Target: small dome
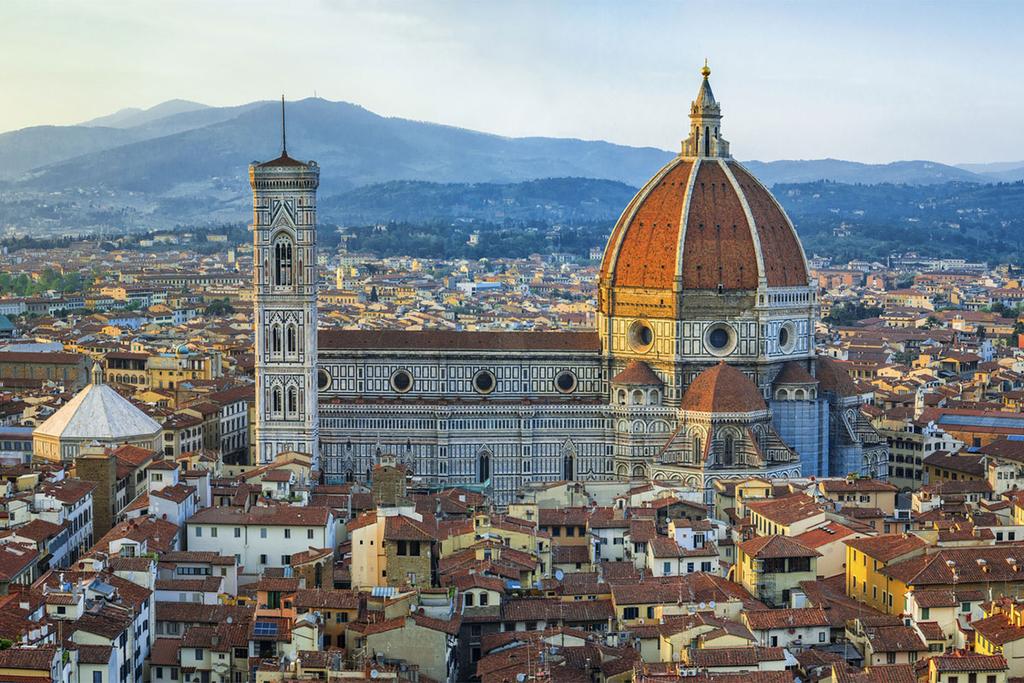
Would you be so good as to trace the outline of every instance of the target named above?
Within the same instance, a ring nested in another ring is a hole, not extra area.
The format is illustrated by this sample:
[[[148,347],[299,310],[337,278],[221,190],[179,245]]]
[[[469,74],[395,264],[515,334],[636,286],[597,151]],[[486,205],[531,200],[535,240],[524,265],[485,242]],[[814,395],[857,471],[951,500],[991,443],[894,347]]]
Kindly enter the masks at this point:
[[[860,394],[856,384],[843,365],[829,357],[821,356],[816,359],[816,373],[820,383],[820,387],[822,391],[828,392],[840,397],[854,396]]]
[[[784,364],[781,370],[774,380],[774,385],[792,385],[797,384],[802,385],[817,384],[818,380],[814,377],[799,363],[791,361]]]
[[[740,371],[727,364],[723,361],[699,374],[687,388],[680,405],[680,410],[710,413],[748,413],[766,410],[767,406],[761,393],[752,381]]]
[[[641,361],[632,361],[619,373],[612,378],[612,384],[639,385],[655,385],[660,386],[664,383],[655,372],[645,363]]]

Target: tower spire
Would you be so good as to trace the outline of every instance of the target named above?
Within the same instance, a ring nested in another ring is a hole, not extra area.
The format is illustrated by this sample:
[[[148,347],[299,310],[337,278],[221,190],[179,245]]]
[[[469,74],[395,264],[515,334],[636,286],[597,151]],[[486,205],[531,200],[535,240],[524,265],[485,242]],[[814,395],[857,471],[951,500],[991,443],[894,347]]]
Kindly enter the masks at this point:
[[[285,99],[282,93],[281,100],[281,124],[282,146],[282,156],[287,156],[286,139],[285,112]]]
[[[690,113],[690,136],[682,143],[682,155],[696,157],[729,157],[729,144],[720,135],[721,109],[711,89],[709,78],[711,71],[706,58],[700,72],[702,79],[696,98],[691,102]]]

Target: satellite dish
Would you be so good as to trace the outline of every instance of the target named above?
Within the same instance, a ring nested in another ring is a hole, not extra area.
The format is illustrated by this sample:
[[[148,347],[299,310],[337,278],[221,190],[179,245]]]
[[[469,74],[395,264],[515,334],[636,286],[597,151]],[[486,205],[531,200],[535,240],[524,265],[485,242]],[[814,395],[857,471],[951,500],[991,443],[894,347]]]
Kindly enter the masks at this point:
[[[707,606],[705,602],[701,602],[699,605],[700,610],[701,609],[705,609]]]
[[[371,679],[377,679],[380,675],[378,670],[374,669],[370,669],[370,675]]]
[[[226,619],[226,623],[228,624],[232,624],[233,622],[233,617],[229,615]]]
[[[555,576],[556,580],[561,581],[563,580],[564,576],[564,572],[560,569],[556,569],[554,576]]]
[[[714,609],[716,606],[716,602],[713,600],[711,600],[708,604],[708,606],[712,609]]]
[[[518,673],[516,676],[516,681],[519,683],[523,683],[526,679],[526,675],[523,673]]]

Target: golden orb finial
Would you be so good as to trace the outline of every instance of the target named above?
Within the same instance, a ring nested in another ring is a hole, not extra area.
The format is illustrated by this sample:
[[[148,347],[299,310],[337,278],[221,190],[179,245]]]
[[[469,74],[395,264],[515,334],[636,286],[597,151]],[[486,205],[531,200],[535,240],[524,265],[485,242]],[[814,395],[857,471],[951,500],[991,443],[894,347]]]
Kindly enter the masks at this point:
[[[710,75],[711,71],[708,65],[708,61],[706,57],[704,65],[699,72],[706,78]]]

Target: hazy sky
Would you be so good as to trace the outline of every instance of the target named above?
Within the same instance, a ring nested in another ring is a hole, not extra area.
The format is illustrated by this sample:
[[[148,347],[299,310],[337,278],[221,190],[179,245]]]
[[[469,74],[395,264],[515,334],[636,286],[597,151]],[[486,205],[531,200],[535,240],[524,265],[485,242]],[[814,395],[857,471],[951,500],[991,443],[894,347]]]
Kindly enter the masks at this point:
[[[1024,2],[727,2],[537,1],[409,2],[265,0],[1,0],[0,9],[4,103],[0,110],[0,131],[40,124],[71,124],[129,106],[147,107],[174,97],[225,106],[285,94],[291,100],[313,95],[358,103],[378,113],[450,124],[508,135],[567,136],[676,149],[686,130],[688,105],[697,90],[700,66],[706,56],[713,70],[712,83],[724,113],[723,132],[738,159],[835,157],[874,162],[913,158],[953,162],[1024,160]]]

